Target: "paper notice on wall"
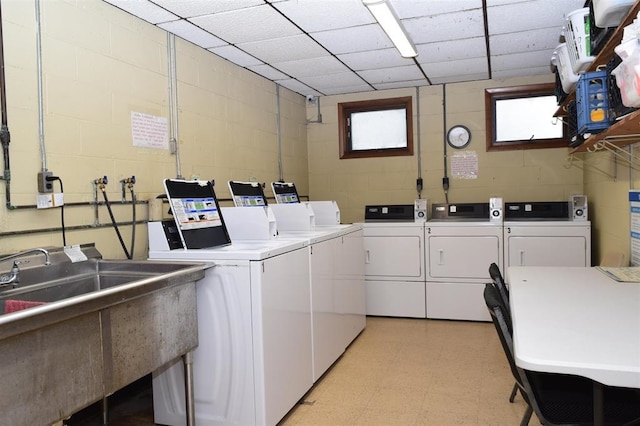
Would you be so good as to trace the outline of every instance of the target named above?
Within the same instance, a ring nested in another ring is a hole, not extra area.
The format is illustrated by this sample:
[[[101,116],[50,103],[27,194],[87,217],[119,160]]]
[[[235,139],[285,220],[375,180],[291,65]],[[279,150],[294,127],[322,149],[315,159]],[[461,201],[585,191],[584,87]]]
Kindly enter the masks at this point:
[[[457,152],[450,156],[451,172],[450,174],[453,179],[477,179],[478,175],[478,158],[475,151],[463,151],[461,152]]]
[[[630,216],[630,266],[640,266],[640,190],[629,190]]]
[[[131,111],[131,123],[133,146],[140,147],[160,149],[169,149],[168,136],[168,127],[166,118]]]

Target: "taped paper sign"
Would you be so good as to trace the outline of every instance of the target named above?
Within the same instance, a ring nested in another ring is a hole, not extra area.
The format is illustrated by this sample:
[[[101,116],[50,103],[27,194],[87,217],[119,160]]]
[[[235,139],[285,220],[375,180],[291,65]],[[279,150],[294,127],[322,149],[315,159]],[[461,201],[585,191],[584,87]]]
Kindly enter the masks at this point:
[[[475,151],[464,151],[458,152],[450,156],[451,172],[451,177],[455,179],[477,179],[478,175],[478,158]]]

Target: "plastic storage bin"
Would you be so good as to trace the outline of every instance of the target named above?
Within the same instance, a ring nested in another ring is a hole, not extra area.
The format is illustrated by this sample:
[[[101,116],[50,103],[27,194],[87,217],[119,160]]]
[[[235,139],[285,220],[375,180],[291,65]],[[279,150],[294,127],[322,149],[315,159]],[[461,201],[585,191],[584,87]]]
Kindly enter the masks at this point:
[[[571,93],[574,90],[579,77],[578,75],[574,73],[572,67],[566,43],[561,43],[556,48],[552,57],[552,63],[556,66],[558,75],[559,75],[563,91],[567,93]]]
[[[593,0],[593,7],[595,22],[594,22],[596,26],[601,28],[612,27],[617,27],[621,22],[635,2],[634,0]]]
[[[576,103],[577,113],[578,133],[582,134],[589,133],[596,133],[609,127],[611,118],[611,114],[609,110],[609,102],[607,84],[608,75],[606,71],[596,71],[582,74],[577,84],[576,91]]]
[[[615,48],[616,53],[622,58],[622,62],[611,72],[615,76],[616,84],[620,91],[623,105],[629,107],[640,107],[640,45],[638,40],[634,39],[620,45]]]
[[[584,72],[589,66],[593,62],[594,58],[591,53],[589,8],[587,7],[573,11],[567,15],[565,30],[565,36],[568,52],[572,67],[573,73],[578,74]]]

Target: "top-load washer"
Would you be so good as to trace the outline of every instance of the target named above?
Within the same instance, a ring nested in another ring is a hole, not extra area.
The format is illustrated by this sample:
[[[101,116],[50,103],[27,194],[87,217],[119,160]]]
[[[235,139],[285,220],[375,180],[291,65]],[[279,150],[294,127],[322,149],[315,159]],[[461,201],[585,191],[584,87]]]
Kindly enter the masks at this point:
[[[276,425],[313,385],[310,273],[306,239],[273,239],[227,243],[222,236],[228,236],[210,183],[190,181],[165,182],[175,220],[149,223],[149,259],[183,261],[200,260],[215,264],[196,285],[199,344],[193,355],[195,418],[197,425]],[[186,425],[186,414],[183,396],[185,383],[182,366],[178,363],[166,366],[153,374],[154,417],[156,423],[171,425]],[[222,242],[219,246],[206,247],[207,238],[200,237],[201,230],[215,228],[213,236]],[[203,248],[191,248],[190,243]]]
[[[425,225],[426,254],[427,262],[426,291],[426,318],[441,319],[490,321],[483,298],[484,284],[490,280],[488,270],[490,263],[495,263],[499,266],[503,265],[503,236],[501,215],[495,213],[501,210],[498,205],[502,202],[493,200],[489,203],[433,204],[431,218]]]

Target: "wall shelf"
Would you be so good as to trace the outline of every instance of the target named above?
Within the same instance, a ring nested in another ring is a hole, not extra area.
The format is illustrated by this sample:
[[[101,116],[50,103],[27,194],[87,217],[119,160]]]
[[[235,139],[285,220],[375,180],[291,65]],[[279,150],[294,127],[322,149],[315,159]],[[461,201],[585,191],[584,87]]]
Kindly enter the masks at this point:
[[[626,115],[608,128],[599,133],[593,135],[588,138],[580,145],[574,148],[570,148],[570,154],[584,152],[593,152],[598,144],[605,140],[611,145],[621,148],[635,143],[640,141],[640,136],[636,137],[617,137],[632,134],[637,134],[640,130],[640,110],[638,110]],[[624,27],[630,24],[636,17],[640,9],[640,0],[637,0],[616,30],[605,44],[588,69],[587,72],[595,71],[601,66],[607,63],[614,53],[614,48],[619,45],[623,35]],[[555,116],[566,116],[566,106],[571,100],[575,100],[575,92],[572,92],[560,105]]]

